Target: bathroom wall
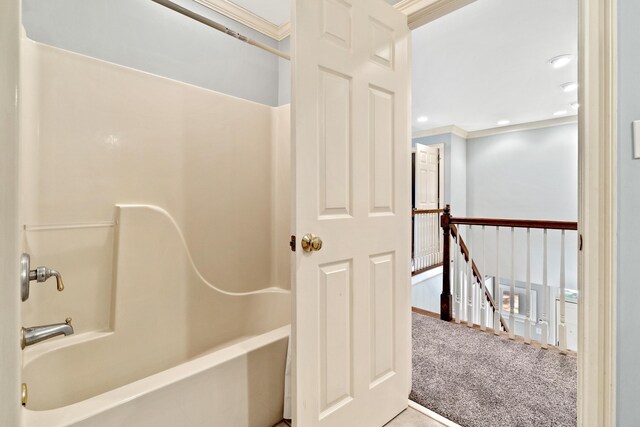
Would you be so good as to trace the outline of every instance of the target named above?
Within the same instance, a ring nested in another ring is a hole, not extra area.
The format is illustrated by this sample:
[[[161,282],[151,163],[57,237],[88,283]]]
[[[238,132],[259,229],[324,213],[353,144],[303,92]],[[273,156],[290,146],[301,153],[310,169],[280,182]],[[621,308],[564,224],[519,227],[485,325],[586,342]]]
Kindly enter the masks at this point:
[[[278,59],[279,65],[278,64],[279,72],[278,95],[278,105],[283,105],[291,103],[291,61],[281,58]],[[290,52],[290,37],[288,37],[279,42],[278,47],[280,51],[289,54]]]
[[[640,300],[640,286],[638,286],[638,262],[640,254],[640,191],[637,187],[640,182],[640,160],[633,159],[631,122],[640,119],[640,82],[637,78],[640,74],[640,28],[637,23],[637,19],[640,14],[640,3],[636,0],[618,0],[618,67],[618,137],[619,135],[617,180],[618,190],[618,210],[617,295],[616,299],[617,331],[617,376],[616,380],[617,392],[617,425],[621,427],[637,426],[640,421],[640,406],[637,399],[640,394],[640,371],[637,358],[640,351],[640,324],[637,305]]]
[[[272,278],[270,282],[287,289],[291,289],[291,271],[290,266],[291,254],[289,244],[291,234],[293,230],[291,207],[294,202],[291,183],[291,109],[289,104],[284,106],[272,109],[272,175],[271,189],[272,193],[272,223],[271,227],[272,237],[272,259],[271,263],[272,269]]]
[[[18,180],[19,136],[19,116],[18,107],[20,100],[16,95],[19,85],[19,32],[20,14],[19,1],[15,0],[0,1],[0,183],[0,214],[2,219],[0,223],[0,412],[0,426],[20,426],[20,375],[21,355],[19,343],[20,321],[19,268],[18,202],[20,195],[15,184]]]
[[[285,187],[274,191],[272,186],[287,178],[284,167],[288,146],[288,114],[286,109],[275,111],[270,107],[24,40],[23,45],[24,62],[23,89],[23,133],[22,158],[24,246],[32,255],[33,265],[49,265],[63,272],[66,290],[59,294],[52,283],[34,285],[31,298],[24,306],[23,320],[27,325],[56,322],[72,316],[77,332],[109,328],[114,271],[113,252],[115,204],[123,203],[159,205],[171,214],[183,232],[195,264],[206,280],[226,291],[239,292],[256,290],[272,286],[289,288],[288,275],[274,272],[275,250],[281,251],[278,265],[281,272],[288,261],[288,239],[283,226],[279,231],[284,239],[277,248],[271,236],[276,219],[286,221],[280,213],[289,207],[276,203],[276,198],[288,201]],[[275,151],[274,144],[286,144]],[[156,267],[141,265],[142,270]]]
[[[278,106],[278,87],[279,61],[277,56],[237,40],[148,0],[23,0],[23,23],[28,37],[36,41],[195,85],[272,106]],[[278,46],[278,42],[191,0],[174,0],[174,2],[222,24],[249,37],[274,47]]]

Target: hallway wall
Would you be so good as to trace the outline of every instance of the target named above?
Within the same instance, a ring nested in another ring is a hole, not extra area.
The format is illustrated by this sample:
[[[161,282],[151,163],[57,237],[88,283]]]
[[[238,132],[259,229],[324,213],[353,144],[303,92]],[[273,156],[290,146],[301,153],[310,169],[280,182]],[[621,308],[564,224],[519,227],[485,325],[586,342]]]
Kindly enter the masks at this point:
[[[578,199],[578,132],[577,123],[501,134],[467,140],[467,209],[470,217],[506,218],[544,220],[577,221]],[[566,234],[566,285],[568,289],[577,289],[578,278],[577,253],[577,232],[569,230]],[[531,230],[531,277],[533,283],[541,284],[543,280],[543,239],[541,230]],[[560,286],[560,231],[548,231],[549,267],[549,282],[551,286]],[[516,267],[515,279],[526,283],[526,230],[516,229],[515,238]],[[510,240],[508,230],[503,230],[501,236],[501,275],[503,279],[509,277],[511,270]],[[494,274],[494,253],[487,255],[487,274]],[[487,248],[495,248],[494,229],[488,229],[492,231],[487,237]],[[474,234],[475,242],[481,242],[481,233],[479,229]],[[481,255],[476,253],[475,258],[482,262]]]
[[[618,203],[617,320],[617,424],[621,427],[636,427],[640,421],[640,406],[637,399],[640,394],[640,371],[637,358],[640,351],[640,322],[637,312],[637,305],[640,300],[640,286],[638,286],[638,260],[640,260],[640,196],[640,159],[634,160],[632,152],[632,133],[631,122],[640,118],[640,30],[637,21],[640,16],[640,3],[636,0],[618,0],[618,67],[618,164],[617,178],[618,192]]]
[[[524,219],[577,221],[578,199],[578,138],[577,123],[559,126],[467,139],[467,209],[470,217],[498,217]]]

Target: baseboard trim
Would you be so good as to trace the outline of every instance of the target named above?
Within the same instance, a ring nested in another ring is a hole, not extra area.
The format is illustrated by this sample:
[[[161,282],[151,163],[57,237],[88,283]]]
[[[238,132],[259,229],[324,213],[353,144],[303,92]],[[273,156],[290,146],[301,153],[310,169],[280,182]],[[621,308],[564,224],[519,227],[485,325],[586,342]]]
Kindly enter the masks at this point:
[[[412,306],[412,312],[431,317],[435,319],[440,320],[440,315],[436,313],[426,310],[419,308],[414,306],[413,308]]]
[[[412,285],[414,285],[442,274],[443,270],[442,264],[436,267],[423,272],[416,275],[412,275]]]
[[[409,407],[448,427],[462,427],[454,422],[440,415],[417,403],[409,399],[408,403]]]

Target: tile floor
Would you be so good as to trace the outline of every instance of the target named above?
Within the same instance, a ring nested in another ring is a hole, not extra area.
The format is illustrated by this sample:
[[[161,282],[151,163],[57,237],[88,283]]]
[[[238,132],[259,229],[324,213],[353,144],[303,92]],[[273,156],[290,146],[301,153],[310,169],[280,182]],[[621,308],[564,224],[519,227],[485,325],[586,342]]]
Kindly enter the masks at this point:
[[[421,413],[412,408],[408,408],[401,413],[388,423],[385,427],[445,427],[444,425]]]
[[[408,408],[400,414],[383,427],[444,427],[444,425],[421,413],[412,408]],[[284,421],[273,427],[290,427],[289,423]]]

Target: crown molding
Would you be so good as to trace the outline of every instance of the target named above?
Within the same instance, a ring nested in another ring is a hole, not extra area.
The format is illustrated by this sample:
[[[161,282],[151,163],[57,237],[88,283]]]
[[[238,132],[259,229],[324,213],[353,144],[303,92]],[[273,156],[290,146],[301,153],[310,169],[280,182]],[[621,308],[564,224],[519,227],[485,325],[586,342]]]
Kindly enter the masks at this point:
[[[441,127],[420,131],[414,132],[411,138],[419,138],[439,135],[448,134],[453,134],[463,138],[468,138],[468,132],[461,128],[454,125],[447,126]]]
[[[480,130],[474,131],[467,131],[460,127],[453,125],[445,126],[421,131],[417,131],[412,134],[412,139],[447,134],[453,134],[466,139],[471,139],[507,133],[539,129],[570,124],[578,122],[578,115],[569,116],[539,121],[536,121]]]
[[[391,6],[393,7],[401,12],[405,13],[406,15],[410,15],[419,11],[422,9],[427,7],[439,0],[403,0]]]
[[[232,2],[231,0],[194,0],[198,3],[208,8],[267,36],[277,41],[281,41],[290,36],[291,28],[291,23],[287,22],[281,25],[277,25]],[[403,0],[392,6],[408,16],[408,22],[409,28],[414,29],[475,1],[476,0]]]
[[[433,21],[454,11],[472,3],[477,0],[404,0],[394,6],[399,10],[404,11],[408,16],[408,24],[410,29],[414,29]]]
[[[564,125],[578,122],[578,118],[577,114],[572,116],[569,116],[545,120],[524,123],[507,126],[504,126],[482,130],[468,132],[468,139],[471,139],[489,136],[514,132],[532,130]]]
[[[281,25],[277,25],[228,0],[194,0],[198,3],[233,20],[253,29],[277,41],[281,41],[290,35],[290,21]]]

